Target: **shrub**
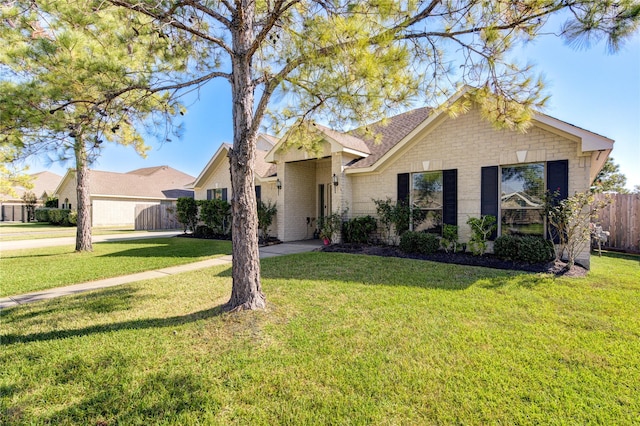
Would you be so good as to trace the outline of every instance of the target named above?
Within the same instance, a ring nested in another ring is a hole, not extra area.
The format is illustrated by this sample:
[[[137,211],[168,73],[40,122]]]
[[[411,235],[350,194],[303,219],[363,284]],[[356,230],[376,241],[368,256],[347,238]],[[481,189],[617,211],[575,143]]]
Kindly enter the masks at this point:
[[[536,236],[519,236],[505,235],[497,238],[494,244],[494,254],[501,259],[525,262],[530,263],[537,263],[549,261],[554,258],[554,251],[552,242]]]
[[[491,215],[484,215],[479,218],[469,218],[467,222],[470,227],[472,232],[472,236],[468,244],[468,246],[474,255],[480,256],[486,252],[487,242],[492,233],[496,230],[497,226],[496,221],[496,217]]]
[[[50,208],[39,208],[35,210],[35,220],[39,222],[49,222],[49,214]]]
[[[371,239],[371,234],[377,230],[377,223],[375,218],[369,215],[366,216],[353,218],[343,224],[343,235],[345,242],[352,243],[369,243]]]
[[[273,221],[273,219],[277,211],[276,205],[271,203],[271,201],[265,203],[259,200],[257,204],[258,224],[259,230],[263,231],[262,232],[262,239],[266,242],[269,238],[269,229]]]
[[[211,228],[214,234],[224,236],[229,235],[231,228],[231,206],[227,201],[219,199],[215,199],[211,200],[200,200],[196,203],[200,206],[200,218],[207,226]]]
[[[52,208],[58,208],[59,204],[58,199],[57,197],[48,197],[46,201],[45,202],[45,207]]]
[[[336,233],[341,230],[342,224],[342,216],[337,213],[331,213],[333,214],[323,217],[319,223],[320,227],[319,234],[320,238],[329,240],[331,241]]]
[[[77,224],[78,212],[74,210],[75,211],[70,211],[67,218],[67,224],[71,226],[76,226]]]
[[[193,235],[198,238],[212,238],[214,237],[214,233],[212,229],[209,226],[205,225],[198,225],[193,232]]]
[[[455,254],[457,250],[458,240],[458,227],[454,225],[447,224],[443,224],[443,233],[442,237],[440,241],[442,248],[448,253],[451,248]]]
[[[411,224],[415,227],[424,221],[426,217],[426,212],[418,208],[410,206],[407,202],[402,201],[394,202],[389,198],[385,200],[372,200],[376,206],[376,212],[386,234],[386,238],[394,243],[397,241],[391,234],[391,226],[393,225],[396,236],[400,236],[405,232],[409,230]]]
[[[47,220],[41,220],[44,222],[48,222],[53,225],[67,226],[71,225],[75,225],[75,219],[73,223],[70,222],[69,217],[71,210],[66,209],[48,208],[50,209],[43,208],[36,211],[40,211],[37,217]],[[76,215],[77,218],[77,212]],[[40,221],[40,219],[37,220]]]
[[[187,197],[181,197],[177,199],[177,204],[176,215],[177,219],[183,226],[184,232],[186,233],[188,229],[191,229],[194,233],[198,219],[198,207],[196,202],[193,198]]]
[[[402,234],[399,247],[403,251],[407,253],[428,254],[434,253],[438,250],[440,243],[437,236],[430,233],[407,231]]]

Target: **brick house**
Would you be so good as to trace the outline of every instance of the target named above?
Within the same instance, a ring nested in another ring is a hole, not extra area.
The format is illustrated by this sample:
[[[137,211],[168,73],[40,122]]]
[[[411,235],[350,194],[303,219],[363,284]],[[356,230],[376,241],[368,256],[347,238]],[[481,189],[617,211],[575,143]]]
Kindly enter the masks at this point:
[[[334,212],[347,212],[348,217],[376,215],[374,199],[406,200],[426,211],[427,219],[417,229],[438,233],[442,223],[458,225],[461,242],[467,241],[470,236],[467,218],[490,214],[498,218],[498,233],[544,234],[544,221],[540,199],[547,190],[560,192],[563,197],[588,189],[613,148],[612,140],[543,114],[536,114],[527,133],[496,129],[474,108],[454,119],[444,112],[427,108],[420,108],[388,119],[386,125],[371,125],[379,140],[359,136],[357,132],[342,133],[317,125],[313,131],[322,137],[320,153],[313,155],[296,148],[286,148],[283,142],[276,143],[264,156],[264,164],[275,165],[275,173],[260,179],[269,183],[268,197],[277,203],[277,236],[282,242],[312,238],[318,219]],[[577,259],[584,266],[590,265],[588,248]],[[280,182],[282,189],[276,192],[274,182]],[[228,163],[218,163],[228,173]],[[196,198],[201,198],[201,192],[196,191]]]

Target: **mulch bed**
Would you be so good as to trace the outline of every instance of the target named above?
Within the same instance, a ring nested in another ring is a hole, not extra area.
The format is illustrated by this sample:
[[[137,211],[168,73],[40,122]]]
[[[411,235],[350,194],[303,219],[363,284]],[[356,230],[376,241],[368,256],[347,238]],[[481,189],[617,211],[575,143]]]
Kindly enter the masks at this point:
[[[320,251],[370,255],[388,257],[394,257],[414,259],[473,266],[478,266],[509,270],[516,270],[537,273],[548,273],[557,276],[580,277],[586,276],[589,271],[579,265],[575,265],[567,271],[565,263],[552,261],[544,263],[533,264],[503,260],[496,257],[490,254],[486,254],[482,256],[475,256],[469,253],[454,253],[438,252],[427,255],[405,253],[393,246],[385,246],[343,243],[345,244],[334,244],[322,247]]]

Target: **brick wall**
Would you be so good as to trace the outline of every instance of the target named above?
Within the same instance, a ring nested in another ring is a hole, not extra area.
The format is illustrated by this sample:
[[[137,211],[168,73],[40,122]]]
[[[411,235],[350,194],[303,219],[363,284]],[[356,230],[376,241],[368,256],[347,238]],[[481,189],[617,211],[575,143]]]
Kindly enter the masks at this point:
[[[538,127],[532,127],[524,134],[506,130],[498,130],[480,116],[479,112],[474,110],[455,119],[445,117],[425,130],[390,159],[379,172],[366,174],[350,174],[353,197],[352,202],[353,215],[358,216],[370,214],[375,215],[375,206],[371,199],[384,199],[388,197],[396,201],[397,193],[397,174],[401,173],[453,169],[458,169],[458,224],[461,241],[467,241],[471,231],[466,223],[469,217],[478,217],[480,213],[480,189],[481,167],[488,166],[518,164],[517,151],[527,151],[523,163],[540,162],[565,159],[569,160],[569,194],[587,189],[590,184],[589,179],[590,155],[579,156],[579,143]]]

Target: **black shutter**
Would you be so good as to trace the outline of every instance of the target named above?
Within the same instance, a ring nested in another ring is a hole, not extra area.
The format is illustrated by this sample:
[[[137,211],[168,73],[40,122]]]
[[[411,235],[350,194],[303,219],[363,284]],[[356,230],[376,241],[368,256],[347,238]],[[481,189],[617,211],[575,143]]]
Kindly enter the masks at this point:
[[[221,196],[223,201],[227,201],[227,188],[222,188],[222,194]]]
[[[568,198],[568,160],[560,160],[554,161],[547,162],[547,189],[550,195],[554,194],[557,191],[559,195],[554,199],[555,202]]]
[[[490,215],[495,216],[499,224],[500,220],[498,206],[499,208],[498,199],[498,166],[491,166],[487,167],[482,167],[481,172],[481,216]],[[490,240],[494,240],[497,234],[494,230],[494,233],[490,236]]]
[[[555,204],[562,200],[568,198],[568,160],[560,160],[556,161],[547,162],[547,190],[550,196],[553,196],[556,192],[558,196],[554,196],[551,202]],[[560,241],[558,235],[554,235],[553,242],[557,245]]]
[[[397,202],[409,202],[410,182],[410,173],[402,173],[397,175]]]
[[[261,187],[260,185],[256,185],[255,188],[256,200],[259,201],[261,200]]]
[[[457,169],[443,170],[443,223],[446,224],[457,226]]]
[[[205,199],[210,200],[212,199],[212,194],[213,190],[211,189],[207,189],[207,198]]]

